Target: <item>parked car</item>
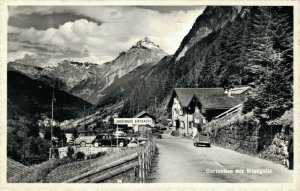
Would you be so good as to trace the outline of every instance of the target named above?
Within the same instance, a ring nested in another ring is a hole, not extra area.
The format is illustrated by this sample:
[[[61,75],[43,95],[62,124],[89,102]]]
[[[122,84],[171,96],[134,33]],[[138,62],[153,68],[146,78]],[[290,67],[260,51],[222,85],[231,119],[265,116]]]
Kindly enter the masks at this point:
[[[138,141],[138,145],[145,145],[148,139],[146,138],[139,137],[137,140]]]
[[[85,147],[87,143],[88,144],[91,144],[92,142],[95,138],[97,134],[97,132],[93,131],[80,131],[79,133],[78,131],[78,136],[75,140],[75,146],[78,145],[82,146],[80,147]]]
[[[147,141],[147,138],[143,138],[139,137],[140,138],[134,138],[128,143],[128,147],[136,147],[145,145]]]
[[[138,141],[135,139],[131,140],[128,144],[128,147],[138,147]]]
[[[125,133],[122,131],[117,131],[112,134],[119,137],[126,137],[126,133]]]
[[[193,140],[194,146],[198,146],[202,144],[207,146],[210,147],[211,143],[210,137],[208,133],[200,132],[198,133],[197,133]]]
[[[107,134],[100,134],[95,137],[95,138],[92,142],[92,143],[95,147],[102,146],[114,146],[119,145],[120,147],[124,147],[128,145],[129,141],[128,138],[124,137],[118,137],[118,140],[117,137],[115,135]]]

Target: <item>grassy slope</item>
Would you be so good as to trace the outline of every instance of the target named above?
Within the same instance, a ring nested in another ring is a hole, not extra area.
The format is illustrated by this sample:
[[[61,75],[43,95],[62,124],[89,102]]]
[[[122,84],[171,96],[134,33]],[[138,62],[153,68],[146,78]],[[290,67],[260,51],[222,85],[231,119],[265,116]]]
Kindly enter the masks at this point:
[[[50,182],[48,183],[55,182],[62,182],[74,177],[77,176],[94,169],[99,166],[101,166],[109,163],[134,153],[141,148],[128,148],[124,151],[120,152],[113,152],[107,153],[104,157],[83,161],[67,164],[60,166],[49,173],[45,179],[45,182]]]
[[[78,161],[73,161],[67,158],[63,159],[55,159],[36,165],[30,167],[26,169],[12,177],[8,178],[8,182],[13,183],[30,183],[47,182],[51,183],[58,182],[62,182],[79,175],[83,173],[91,170],[98,166],[100,166],[112,162],[121,158],[129,155],[135,153],[141,149],[141,147],[136,148],[127,148],[126,150],[118,152],[109,152],[104,156],[99,158],[95,158],[90,160]]]

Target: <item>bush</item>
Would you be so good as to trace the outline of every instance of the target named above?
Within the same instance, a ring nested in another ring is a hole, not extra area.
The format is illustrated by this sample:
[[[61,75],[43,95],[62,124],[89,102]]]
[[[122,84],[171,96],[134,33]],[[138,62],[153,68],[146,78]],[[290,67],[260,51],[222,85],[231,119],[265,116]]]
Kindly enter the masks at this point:
[[[31,165],[40,163],[48,160],[49,156],[49,151],[50,145],[48,141],[40,137],[39,136],[39,130],[38,126],[34,124],[34,122],[20,116],[17,120],[8,120],[7,137],[8,141],[7,148],[7,156],[25,165]]]
[[[81,160],[85,158],[85,153],[81,152],[77,152],[76,154],[76,158],[77,160]]]
[[[87,158],[90,159],[91,158],[92,159],[102,157],[106,155],[106,151],[101,151],[95,154],[88,155]]]
[[[73,158],[75,152],[73,148],[74,147],[68,146],[67,154],[68,158]]]
[[[173,136],[179,136],[180,134],[179,135],[178,131],[172,131],[171,134]]]

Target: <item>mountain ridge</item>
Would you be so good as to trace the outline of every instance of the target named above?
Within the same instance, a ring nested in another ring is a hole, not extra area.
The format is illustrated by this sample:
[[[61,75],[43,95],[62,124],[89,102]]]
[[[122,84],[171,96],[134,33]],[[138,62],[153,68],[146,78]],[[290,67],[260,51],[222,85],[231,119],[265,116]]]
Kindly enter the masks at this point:
[[[146,96],[150,101],[143,100],[142,106],[131,110],[132,115],[139,112],[136,110],[147,109],[151,102],[163,102],[162,96],[167,96],[173,87],[179,86],[179,84],[176,85],[177,78],[184,76],[189,69],[188,64],[180,58],[189,57],[192,55],[196,55],[196,53],[190,53],[194,46],[198,46],[205,50],[207,44],[208,44],[216,38],[219,31],[229,23],[229,20],[234,20],[241,10],[239,7],[207,7],[201,15],[196,20],[191,29],[183,39],[175,54],[163,59],[157,64],[151,68],[147,68],[141,71],[141,74],[137,74],[129,73],[123,77],[127,80],[121,79],[119,82],[115,81],[116,84],[112,84],[110,89],[114,87],[116,92],[110,90],[106,96],[102,98],[97,108],[101,108],[105,104],[110,102],[106,100],[112,100],[111,96],[117,99],[127,99],[129,103],[134,103],[132,107],[136,107],[137,104],[135,100],[137,100],[136,96],[140,90],[134,87],[138,81],[141,84],[140,87],[149,86],[153,85],[155,87],[146,87],[148,93],[142,92],[142,94],[154,94],[151,96]],[[219,15],[216,19],[212,11]],[[143,77],[142,78],[143,73],[150,73]],[[209,32],[205,32],[209,25]],[[195,66],[190,66],[192,71]],[[124,82],[121,82],[122,80],[126,82],[125,87],[124,86]],[[117,91],[118,96],[114,95]],[[131,81],[126,81],[131,78]],[[121,91],[122,88],[126,91]]]
[[[160,48],[147,37],[145,38],[139,41],[126,52],[121,52],[118,57],[110,62],[104,63],[100,65],[86,62],[84,63],[68,60],[61,61],[56,66],[43,68],[29,65],[23,65],[20,63],[8,63],[8,70],[18,71],[32,78],[40,80],[49,85],[60,89],[87,101],[93,104],[97,104],[100,98],[103,96],[101,92],[112,84],[113,81],[125,75],[136,68],[142,65],[146,65],[153,66],[163,57],[168,54]]]
[[[157,64],[151,68],[143,71],[140,73],[151,73],[146,75],[129,73],[124,77],[126,84],[117,81],[110,86],[117,89],[106,94],[96,108],[101,110],[101,108],[123,102],[123,107],[119,112],[123,117],[133,116],[143,110],[146,110],[158,116],[163,115],[169,115],[163,107],[171,91],[176,87],[193,88],[202,88],[225,87],[231,85],[250,85],[257,91],[258,87],[264,87],[265,80],[270,78],[270,71],[277,71],[276,66],[270,63],[280,62],[271,54],[281,55],[285,59],[288,65],[292,60],[291,52],[284,50],[282,44],[287,44],[287,50],[290,50],[292,29],[286,27],[278,28],[275,23],[285,23],[288,27],[293,21],[291,12],[289,7],[272,7],[273,11],[265,10],[271,8],[250,6],[238,7],[224,6],[222,7],[207,7],[202,14],[196,19],[195,23],[189,32],[184,38],[177,51],[167,59],[163,59]],[[272,30],[267,28],[276,26],[276,30],[285,30],[278,33],[263,33],[260,31],[265,31]],[[274,47],[266,46],[271,38],[265,34],[273,34]],[[203,33],[207,27],[206,20],[213,25],[209,33]],[[282,69],[287,73],[288,81],[290,81],[291,69]],[[268,47],[269,50],[262,50],[261,47]],[[288,100],[291,96],[287,93],[286,97]],[[252,100],[252,103],[247,105],[253,105],[256,100]],[[284,89],[282,92],[290,92]],[[274,23],[274,26],[267,23]],[[282,42],[281,46],[277,43]],[[183,47],[187,47],[185,51]]]
[[[46,113],[49,117],[51,114],[51,108],[52,92],[56,100],[54,104],[54,118],[60,121],[67,119],[70,119],[78,117],[84,109],[84,107],[88,108],[91,107],[91,104],[81,99],[58,89],[49,86],[38,80],[33,79],[25,75],[15,71],[8,71],[8,118],[10,119],[19,116],[27,116],[31,118],[37,117],[43,113]]]

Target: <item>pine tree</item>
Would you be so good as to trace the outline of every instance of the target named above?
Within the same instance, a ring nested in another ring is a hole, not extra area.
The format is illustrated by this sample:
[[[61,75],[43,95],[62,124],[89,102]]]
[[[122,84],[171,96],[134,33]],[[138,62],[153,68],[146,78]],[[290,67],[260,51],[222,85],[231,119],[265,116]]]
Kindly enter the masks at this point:
[[[292,108],[292,72],[292,37],[291,20],[288,15],[281,10],[277,8],[263,7],[264,8],[260,8],[254,23],[255,32],[260,31],[262,35],[257,35],[257,37],[253,37],[253,48],[257,48],[257,50],[252,52],[254,62],[262,64],[267,67],[263,75],[263,80],[260,85],[255,94],[248,99],[245,104],[248,111],[255,107],[259,108],[260,112],[267,114],[269,119],[275,118],[281,115],[286,110]],[[264,18],[269,20],[263,22]]]

